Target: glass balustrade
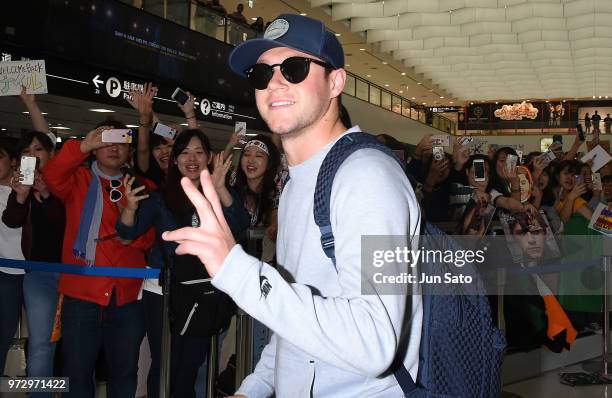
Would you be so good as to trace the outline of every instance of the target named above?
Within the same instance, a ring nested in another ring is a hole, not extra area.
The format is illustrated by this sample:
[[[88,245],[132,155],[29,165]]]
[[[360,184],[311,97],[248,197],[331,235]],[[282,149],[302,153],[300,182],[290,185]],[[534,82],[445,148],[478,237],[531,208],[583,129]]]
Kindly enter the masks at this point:
[[[123,2],[204,34],[208,36],[232,45],[237,45],[246,40],[262,36],[263,33],[249,25],[243,24],[234,20],[220,8],[202,0],[195,1],[187,0],[120,0]],[[450,134],[457,134],[457,123],[439,114],[431,114],[428,119],[426,108],[351,73],[347,71],[347,80],[343,93],[349,95],[389,111],[428,125],[434,128]],[[226,10],[232,12],[235,10]]]

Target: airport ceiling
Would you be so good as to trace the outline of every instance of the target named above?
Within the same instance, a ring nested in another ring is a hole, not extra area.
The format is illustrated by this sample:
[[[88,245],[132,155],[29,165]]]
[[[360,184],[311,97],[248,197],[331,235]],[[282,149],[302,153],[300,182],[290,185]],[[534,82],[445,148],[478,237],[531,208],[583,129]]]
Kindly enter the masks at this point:
[[[530,99],[590,99],[612,95],[612,0],[309,0],[253,0],[251,8],[245,7],[246,17],[262,16],[267,22],[282,12],[301,13],[323,20],[339,37],[347,55],[348,70],[396,93],[420,103],[449,105],[450,101],[459,104],[474,100],[495,101]],[[240,1],[226,0],[223,3],[230,13]]]

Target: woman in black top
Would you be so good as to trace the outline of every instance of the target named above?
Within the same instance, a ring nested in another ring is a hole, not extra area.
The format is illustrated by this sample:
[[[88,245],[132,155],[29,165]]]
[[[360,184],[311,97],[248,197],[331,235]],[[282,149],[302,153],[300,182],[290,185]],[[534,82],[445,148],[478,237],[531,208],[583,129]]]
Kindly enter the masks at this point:
[[[11,185],[13,190],[10,194],[6,208],[2,216],[2,221],[11,228],[22,228],[22,249],[26,260],[57,263],[61,262],[61,255],[65,223],[65,210],[62,202],[49,192],[40,172],[36,171],[34,185],[24,185],[20,183],[21,174],[17,170]],[[50,343],[58,297],[58,288],[59,274],[54,272],[30,271],[24,276],[23,289],[29,335],[28,344],[27,373],[29,377],[53,377],[55,343]],[[18,146],[18,152],[23,156],[37,157],[39,171],[54,154],[54,145],[49,137],[44,133],[33,131],[23,135]]]

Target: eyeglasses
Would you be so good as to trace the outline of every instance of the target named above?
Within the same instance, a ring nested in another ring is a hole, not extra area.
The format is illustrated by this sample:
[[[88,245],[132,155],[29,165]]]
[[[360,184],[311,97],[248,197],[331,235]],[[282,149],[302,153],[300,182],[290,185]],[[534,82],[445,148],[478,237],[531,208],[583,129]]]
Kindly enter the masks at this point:
[[[121,199],[123,195],[121,191],[119,189],[122,185],[122,184],[121,180],[110,180],[110,188],[109,195],[110,201],[114,203],[117,202]]]
[[[309,73],[311,62],[328,69],[333,69],[333,66],[325,62],[310,58],[296,56],[285,59],[282,63],[270,65],[262,63],[257,63],[244,71],[248,81],[255,89],[262,90],[266,89],[273,76],[274,71],[274,67],[279,66],[282,74],[287,81],[293,84],[297,84],[305,80]]]

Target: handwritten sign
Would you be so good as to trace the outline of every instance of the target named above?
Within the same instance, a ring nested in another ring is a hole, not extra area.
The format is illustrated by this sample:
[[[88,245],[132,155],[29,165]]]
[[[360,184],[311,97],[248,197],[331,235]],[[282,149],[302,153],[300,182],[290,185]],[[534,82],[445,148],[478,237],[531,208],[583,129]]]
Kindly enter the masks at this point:
[[[19,95],[24,85],[28,94],[43,94],[48,93],[45,64],[45,60],[29,60],[24,61],[0,62],[0,96]]]

